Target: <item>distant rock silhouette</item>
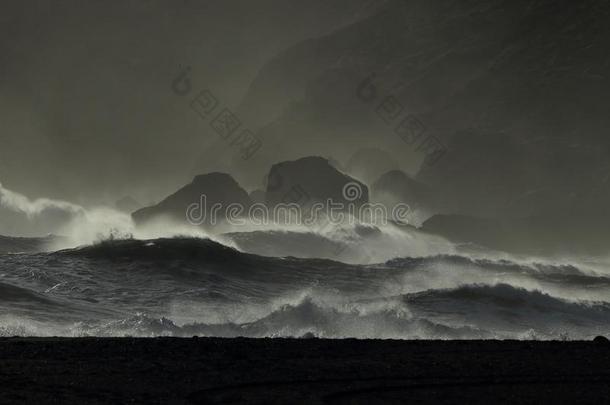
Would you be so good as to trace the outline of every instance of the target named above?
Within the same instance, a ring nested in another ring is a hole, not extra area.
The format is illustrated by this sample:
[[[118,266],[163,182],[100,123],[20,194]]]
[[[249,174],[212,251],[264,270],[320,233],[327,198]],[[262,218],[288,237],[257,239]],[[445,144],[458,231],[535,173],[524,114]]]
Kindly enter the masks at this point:
[[[371,185],[371,199],[376,202],[380,202],[388,206],[391,206],[398,203],[403,203],[409,205],[413,214],[420,221],[426,219],[436,211],[438,205],[433,190],[425,184],[410,177],[404,172],[398,170],[394,170],[384,174]]]
[[[610,344],[610,342],[606,337],[602,336],[596,336],[593,340],[594,342],[598,344],[602,344],[606,345]]]
[[[267,178],[266,199],[267,204],[271,207],[281,204],[296,204],[302,207],[307,207],[316,202],[326,203],[330,199],[333,203],[342,204],[346,209],[350,203],[357,208],[369,201],[368,187],[359,181],[339,171],[325,159],[320,157],[306,157],[297,160],[284,162],[273,165]]]
[[[228,174],[215,172],[196,176],[192,182],[168,197],[155,206],[143,208],[133,213],[132,216],[137,225],[141,225],[150,221],[164,218],[179,222],[189,223],[187,219],[187,208],[199,204],[200,212],[191,212],[196,218],[201,220],[201,225],[213,225],[211,210],[214,205],[220,206],[215,215],[217,219],[226,218],[227,208],[232,204],[239,204],[245,211],[252,205],[252,201],[245,190]]]

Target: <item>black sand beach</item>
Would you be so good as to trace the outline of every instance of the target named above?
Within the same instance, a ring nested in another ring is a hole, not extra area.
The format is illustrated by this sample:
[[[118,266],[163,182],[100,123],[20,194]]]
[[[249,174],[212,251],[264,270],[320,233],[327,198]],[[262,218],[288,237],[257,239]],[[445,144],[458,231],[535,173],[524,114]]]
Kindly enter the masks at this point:
[[[141,339],[61,338],[2,338],[0,342],[0,403],[166,403],[189,404],[225,403],[494,403],[602,403],[610,393],[610,345],[606,342],[445,341],[368,341],[364,340],[168,338]]]

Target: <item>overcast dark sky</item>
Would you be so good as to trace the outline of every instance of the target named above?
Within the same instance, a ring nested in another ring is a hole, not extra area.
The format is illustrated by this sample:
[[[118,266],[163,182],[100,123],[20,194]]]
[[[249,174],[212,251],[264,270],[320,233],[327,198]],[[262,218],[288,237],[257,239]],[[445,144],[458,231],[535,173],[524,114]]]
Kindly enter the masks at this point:
[[[308,155],[331,157],[344,164],[362,147],[379,148],[398,168],[446,194],[444,201],[458,201],[450,211],[496,215],[512,209],[517,216],[548,211],[549,201],[590,201],[581,212],[593,212],[592,206],[606,207],[610,197],[606,184],[610,145],[607,134],[610,79],[608,54],[610,9],[607,1],[591,0],[576,3],[565,0],[516,1],[396,0],[135,0],[106,2],[89,0],[3,1],[0,12],[0,184],[30,197],[62,198],[82,205],[109,204],[129,194],[146,206],[177,190],[196,175],[215,170],[229,171],[248,191],[260,186],[271,164]],[[188,107],[189,99],[172,93],[171,82],[186,65],[191,66],[193,90],[210,89],[222,107],[232,108],[265,142],[255,159],[245,161]],[[450,151],[439,165],[421,165],[425,156],[412,139],[405,139],[394,130],[397,122],[418,122],[419,134],[442,140]],[[357,96],[358,85],[370,74],[376,74],[377,100],[369,103]],[[401,110],[392,117],[380,117],[380,101],[396,96]],[[565,212],[566,206],[555,203],[555,212]],[[404,117],[415,117],[420,121],[403,121]]]
[[[241,0],[161,1],[156,0],[102,1],[27,1],[2,1],[0,16],[0,180],[4,186],[34,197],[44,196],[69,199],[78,203],[109,202],[128,193],[148,202],[186,182],[207,140],[202,138],[201,124],[170,90],[171,81],[183,65],[193,66],[194,86],[209,87],[227,106],[237,106],[261,66],[280,51],[304,39],[321,35],[350,22],[369,11],[371,0],[343,1]]]

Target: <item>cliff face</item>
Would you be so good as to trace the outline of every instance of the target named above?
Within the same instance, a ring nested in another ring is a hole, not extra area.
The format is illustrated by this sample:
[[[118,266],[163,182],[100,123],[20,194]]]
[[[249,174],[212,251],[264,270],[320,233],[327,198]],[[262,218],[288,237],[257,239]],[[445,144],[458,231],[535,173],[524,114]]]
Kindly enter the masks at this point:
[[[605,170],[610,166],[608,129],[610,117],[603,108],[610,103],[610,60],[606,51],[610,45],[610,3],[601,0],[567,1],[431,1],[389,1],[377,15],[320,38],[306,41],[281,53],[261,70],[241,108],[245,115],[252,111],[260,129],[259,135],[271,146],[259,156],[260,161],[276,161],[329,150],[344,161],[358,149],[383,144],[406,173],[418,172],[417,179],[440,191],[446,212],[514,218],[551,212],[558,216],[567,209],[581,214],[594,208],[599,212],[610,200],[610,194],[604,190]],[[397,135],[396,128],[403,116],[417,116],[423,134],[418,141],[409,142]],[[447,152],[439,161],[431,161],[419,144],[429,136],[445,144]],[[393,104],[383,104],[390,97],[395,97]]]

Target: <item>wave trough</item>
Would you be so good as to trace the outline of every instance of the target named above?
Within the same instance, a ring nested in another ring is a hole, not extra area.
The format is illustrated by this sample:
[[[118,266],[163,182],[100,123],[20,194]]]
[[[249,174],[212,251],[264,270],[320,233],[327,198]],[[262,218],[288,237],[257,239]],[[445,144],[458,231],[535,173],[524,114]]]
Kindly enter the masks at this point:
[[[458,255],[442,255],[400,258],[377,264],[348,264],[326,259],[265,257],[241,252],[208,239],[173,238],[148,240],[118,240],[57,252],[0,255],[0,328],[0,335],[125,336],[211,336],[436,339],[522,338],[555,339],[583,339],[608,332],[610,328],[610,304],[604,300],[610,289],[610,277],[574,265],[482,259]]]

